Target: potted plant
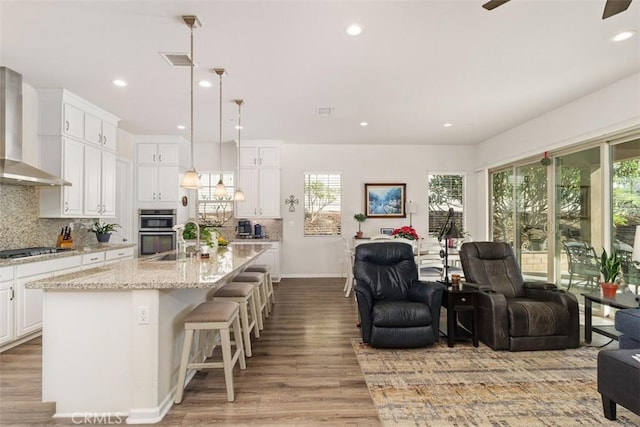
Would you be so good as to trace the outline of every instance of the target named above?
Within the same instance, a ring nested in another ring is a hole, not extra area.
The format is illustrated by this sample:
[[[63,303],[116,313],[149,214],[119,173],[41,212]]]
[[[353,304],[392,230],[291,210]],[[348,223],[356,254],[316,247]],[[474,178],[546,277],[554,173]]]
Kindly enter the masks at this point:
[[[621,261],[617,254],[614,250],[609,257],[608,253],[604,249],[601,257],[600,272],[602,273],[603,281],[601,285],[603,296],[609,298],[614,298],[618,288],[618,284],[614,282],[621,271]]]
[[[117,224],[103,223],[96,221],[93,225],[87,232],[92,232],[96,234],[97,240],[101,243],[105,243],[109,241],[111,233],[117,228],[121,226]]]
[[[356,239],[361,239],[363,235],[362,231],[361,230],[361,224],[366,220],[366,216],[365,215],[361,213],[356,213],[353,218],[358,222],[358,231],[356,235]]]

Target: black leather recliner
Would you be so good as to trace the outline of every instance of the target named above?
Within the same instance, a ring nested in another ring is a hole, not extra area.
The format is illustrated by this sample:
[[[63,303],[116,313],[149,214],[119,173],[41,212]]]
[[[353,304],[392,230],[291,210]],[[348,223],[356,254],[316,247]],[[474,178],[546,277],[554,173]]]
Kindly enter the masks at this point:
[[[463,244],[460,250],[460,257],[465,277],[464,287],[476,287],[479,292],[476,299],[478,311],[478,324],[479,340],[495,350],[523,351],[528,350],[549,350],[579,347],[579,315],[577,299],[574,295],[558,289],[555,284],[539,282],[524,282],[521,272],[510,245],[502,242],[468,242]],[[470,327],[470,318],[461,312],[461,320],[464,326]]]
[[[354,266],[355,290],[360,317],[363,342],[375,347],[398,348],[429,346],[439,340],[439,322],[443,287],[440,283],[422,282],[418,281],[418,275],[412,247],[405,243],[386,241],[382,243],[373,243],[361,244],[356,247]]]

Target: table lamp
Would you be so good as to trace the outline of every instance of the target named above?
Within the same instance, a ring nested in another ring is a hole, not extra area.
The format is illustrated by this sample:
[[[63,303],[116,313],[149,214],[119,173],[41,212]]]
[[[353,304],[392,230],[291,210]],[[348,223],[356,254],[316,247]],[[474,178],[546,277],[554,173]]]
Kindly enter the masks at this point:
[[[445,275],[444,279],[444,283],[448,285],[449,283],[449,279],[448,272],[449,268],[448,259],[448,249],[449,245],[448,243],[449,239],[457,239],[463,237],[461,233],[457,229],[453,216],[450,221],[450,225],[448,229],[444,234],[445,243],[444,258],[444,271]]]
[[[417,206],[414,202],[410,201],[406,204],[405,209],[407,214],[408,212],[410,219],[410,227],[412,227],[412,215],[416,213],[417,211]]]

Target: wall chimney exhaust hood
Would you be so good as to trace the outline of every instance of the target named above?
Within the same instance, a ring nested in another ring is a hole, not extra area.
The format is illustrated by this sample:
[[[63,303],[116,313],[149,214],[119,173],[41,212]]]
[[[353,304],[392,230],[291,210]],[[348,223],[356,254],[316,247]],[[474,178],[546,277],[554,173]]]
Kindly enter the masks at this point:
[[[4,183],[35,186],[56,186],[71,185],[71,183],[25,163],[22,160],[22,75],[5,67],[0,67],[0,182]]]

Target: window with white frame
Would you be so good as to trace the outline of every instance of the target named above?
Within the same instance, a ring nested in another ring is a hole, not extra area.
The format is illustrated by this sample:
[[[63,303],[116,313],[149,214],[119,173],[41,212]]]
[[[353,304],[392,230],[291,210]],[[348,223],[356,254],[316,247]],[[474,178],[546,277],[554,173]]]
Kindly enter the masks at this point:
[[[341,173],[314,173],[308,172],[304,174],[304,212],[305,216],[304,225],[304,236],[332,236],[341,234],[341,183],[342,177]]]
[[[465,179],[463,174],[428,174],[428,182],[429,234],[437,237],[439,232],[441,231],[447,218],[449,209],[453,207],[454,213],[454,219],[457,229],[462,233],[464,229],[463,219],[464,217],[464,197],[465,193],[464,188]]]
[[[196,210],[199,221],[206,223],[217,224],[224,222],[224,219],[232,217],[234,208],[233,197],[235,190],[235,181],[233,172],[225,172],[221,172],[224,185],[225,183],[227,195],[222,198],[214,197],[214,190],[220,178],[220,172],[206,172],[200,174],[201,188],[197,190]]]

